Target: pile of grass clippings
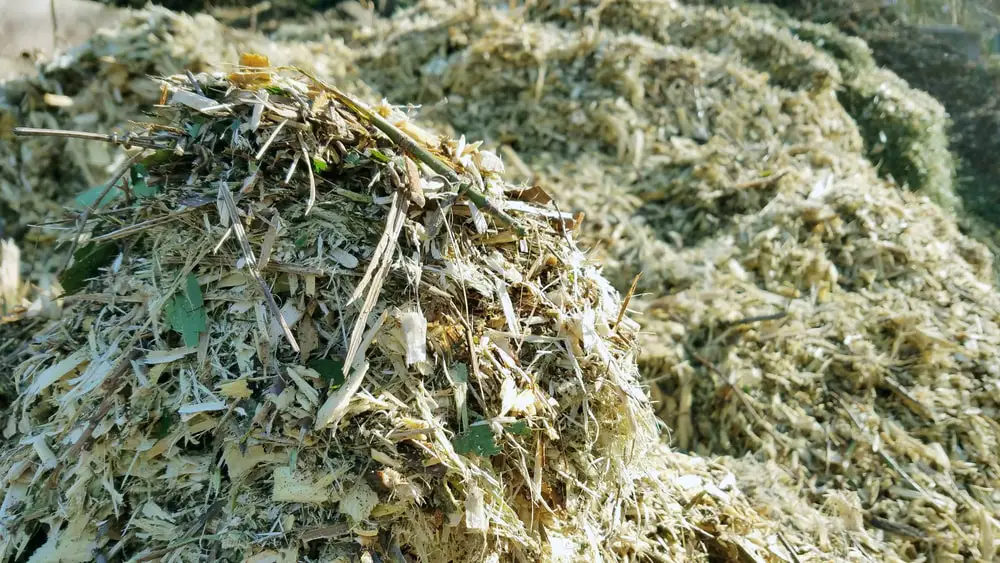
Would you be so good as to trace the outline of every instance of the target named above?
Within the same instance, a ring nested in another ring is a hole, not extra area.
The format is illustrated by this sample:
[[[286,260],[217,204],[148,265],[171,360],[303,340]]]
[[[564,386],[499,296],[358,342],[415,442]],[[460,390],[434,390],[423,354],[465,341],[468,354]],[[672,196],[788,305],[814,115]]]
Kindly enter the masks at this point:
[[[70,245],[57,245],[61,235],[74,231],[84,211],[92,205],[104,186],[127,159],[116,146],[84,140],[47,137],[18,137],[13,134],[14,126],[82,130],[93,133],[123,133],[132,123],[156,120],[153,109],[162,94],[155,77],[188,71],[200,72],[217,63],[237,60],[239,49],[261,51],[279,63],[295,63],[333,77],[342,77],[347,71],[342,48],[330,41],[317,51],[302,45],[276,44],[257,34],[229,29],[208,16],[179,14],[152,6],[148,10],[119,12],[115,27],[100,31],[86,42],[38,64],[34,74],[0,82],[0,239],[10,241],[19,251],[17,274],[28,299],[7,304],[0,327],[0,369],[7,373],[30,353],[24,342],[52,310],[54,300],[62,291],[56,278],[67,262]],[[27,317],[27,322],[6,322]],[[362,86],[351,83],[355,90],[363,91]],[[5,378],[0,387],[10,384]]]
[[[12,377],[18,394],[3,423],[0,558],[42,560],[249,558],[256,561],[341,560],[355,557],[429,561],[532,560],[772,560],[789,556],[781,531],[755,513],[726,470],[661,446],[651,405],[637,378],[637,328],[620,296],[573,241],[578,223],[535,189],[502,181],[502,160],[476,143],[429,135],[392,105],[367,106],[303,71],[277,72],[260,55],[246,55],[237,72],[176,75],[163,79],[157,119],[110,141],[132,147],[121,181],[104,189],[78,238],[73,261],[59,279],[67,294],[62,316],[36,332]]]
[[[944,208],[957,211],[962,207],[954,185],[955,167],[947,136],[948,114],[940,101],[900,77],[882,60],[876,61],[869,46],[863,41],[842,32],[833,26],[798,20],[769,4],[709,1],[704,4],[723,4],[726,8],[687,7],[688,18],[704,19],[703,23],[689,27],[671,26],[659,16],[642,18],[639,23],[626,21],[624,25],[674,44],[695,45],[709,52],[735,54],[743,64],[767,74],[774,84],[792,89],[831,87],[837,92],[839,102],[856,122],[865,144],[865,153],[882,175],[901,186],[927,195]],[[652,12],[667,13],[654,6]]]
[[[905,80],[911,88],[926,92],[938,100],[947,112],[946,131],[948,149],[953,153],[957,175],[953,182],[955,192],[961,199],[962,229],[988,244],[995,254],[1000,246],[997,231],[1000,220],[996,213],[999,197],[997,187],[998,170],[994,157],[998,147],[995,132],[1000,121],[1000,112],[996,111],[996,93],[1000,78],[995,56],[977,62],[969,61],[964,52],[909,23],[907,16],[899,6],[882,5],[874,6],[852,3],[823,3],[793,2],[786,8],[796,17],[830,25],[803,24],[805,28],[823,29],[822,46],[840,59],[844,65],[859,69],[860,73],[872,72],[864,69],[885,68]],[[914,133],[926,136],[924,153],[930,154],[931,146],[944,146],[945,141],[939,140],[941,127],[930,127]],[[843,51],[837,56],[838,45],[848,43],[865,46],[862,50]]]

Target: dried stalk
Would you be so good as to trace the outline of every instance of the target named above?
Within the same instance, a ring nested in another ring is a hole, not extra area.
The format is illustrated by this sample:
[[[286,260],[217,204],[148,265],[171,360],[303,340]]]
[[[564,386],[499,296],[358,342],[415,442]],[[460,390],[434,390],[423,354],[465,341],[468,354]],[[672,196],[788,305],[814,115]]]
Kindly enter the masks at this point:
[[[355,302],[362,292],[368,291],[352,333],[344,364],[345,374],[353,367],[355,356],[357,354],[368,318],[380,294],[386,274],[394,256],[399,234],[405,221],[408,201],[397,192],[394,192],[387,222],[382,236],[364,276],[356,288],[349,303]]]
[[[54,137],[82,139],[83,140],[104,142],[121,146],[127,150],[134,146],[150,149],[164,149],[169,148],[151,137],[133,136],[129,133],[122,135],[116,133],[104,134],[80,131],[17,127],[11,130],[17,136],[31,136]]]
[[[219,190],[224,202],[234,234],[238,240],[248,270],[254,278],[262,292],[272,315],[281,328],[288,342],[296,353],[300,351],[299,346],[280,310],[269,287],[258,269],[255,255],[250,247],[233,197],[228,188],[225,184],[220,184]]]

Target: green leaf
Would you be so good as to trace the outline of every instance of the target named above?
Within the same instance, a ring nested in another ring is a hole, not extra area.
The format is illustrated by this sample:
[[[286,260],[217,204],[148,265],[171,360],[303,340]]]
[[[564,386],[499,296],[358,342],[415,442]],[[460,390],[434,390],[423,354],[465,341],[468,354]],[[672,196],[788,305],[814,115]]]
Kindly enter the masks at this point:
[[[527,436],[531,434],[531,430],[530,429],[525,421],[517,421],[507,426],[507,431],[513,434],[523,436]]]
[[[173,150],[164,149],[155,152],[144,158],[140,162],[146,169],[161,164],[172,161],[175,157]]]
[[[175,416],[168,412],[164,412],[157,422],[155,423],[153,435],[156,439],[162,439],[168,436],[175,420]]]
[[[328,167],[328,164],[322,158],[316,157],[312,157],[312,161],[314,172],[318,174],[322,174]]]
[[[301,233],[295,240],[294,243],[295,247],[299,249],[304,248],[306,244],[308,239],[305,233]]]
[[[210,124],[210,130],[225,139],[225,133],[232,131],[232,128],[235,121],[234,119],[221,119]]]
[[[269,85],[264,87],[265,90],[272,94],[279,95],[284,95],[285,93],[284,89],[278,86],[273,85]]]
[[[167,320],[171,328],[182,335],[185,346],[196,346],[201,333],[207,332],[207,316],[205,311],[202,293],[197,278],[194,274],[189,274],[183,291],[173,297],[166,305],[166,312]]]
[[[343,372],[344,362],[340,360],[327,358],[325,359],[316,359],[309,362],[309,367],[319,373],[322,379],[327,386],[332,389],[339,388],[344,382],[344,376]]]
[[[148,174],[146,168],[143,164],[139,163],[132,166],[131,173],[131,179],[133,192],[137,197],[142,198],[150,197],[156,194],[158,190],[155,186],[149,186],[146,180]]]
[[[501,452],[495,441],[492,432],[487,424],[474,425],[465,433],[455,439],[454,444],[455,451],[460,454],[475,454],[481,456],[490,456],[495,455]]]
[[[378,149],[373,148],[368,151],[371,158],[382,163],[390,163],[390,157]]]
[[[72,266],[64,271],[59,280],[62,287],[67,294],[74,293],[87,286],[87,281],[98,273],[99,269],[109,264],[118,253],[118,247],[113,243],[106,243],[102,245],[91,243],[75,251]]]
[[[456,383],[468,383],[468,368],[466,364],[462,363],[458,363],[451,367],[451,375],[455,382]]]
[[[196,138],[200,133],[204,124],[201,122],[189,122],[184,127],[186,133],[189,138]]]
[[[355,167],[359,165],[361,161],[361,156],[356,152],[348,152],[344,157],[344,168],[348,168]]]
[[[100,185],[91,188],[79,194],[75,198],[76,207],[83,209],[90,208],[99,209],[108,204],[115,199],[123,195],[123,192],[117,187],[112,187],[98,204],[97,200],[106,187],[105,185]]]

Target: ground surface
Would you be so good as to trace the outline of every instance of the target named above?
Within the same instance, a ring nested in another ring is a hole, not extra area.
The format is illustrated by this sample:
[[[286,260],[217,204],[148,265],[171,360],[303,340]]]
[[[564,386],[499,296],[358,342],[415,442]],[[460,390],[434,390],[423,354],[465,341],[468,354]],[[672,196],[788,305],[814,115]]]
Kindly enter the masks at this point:
[[[31,71],[30,53],[50,54],[52,50],[55,38],[61,46],[78,44],[90,36],[96,29],[113,24],[117,10],[97,3],[83,0],[55,0],[57,36],[54,32],[49,1],[41,0],[0,0],[0,80]]]

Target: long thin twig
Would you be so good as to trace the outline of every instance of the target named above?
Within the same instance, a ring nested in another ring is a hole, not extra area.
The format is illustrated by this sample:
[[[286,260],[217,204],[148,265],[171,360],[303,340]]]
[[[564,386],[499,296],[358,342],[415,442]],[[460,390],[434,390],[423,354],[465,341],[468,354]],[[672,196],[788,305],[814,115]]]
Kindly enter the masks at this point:
[[[53,55],[58,50],[59,46],[59,37],[58,39],[59,30],[57,12],[55,0],[50,0],[49,3],[51,24],[52,26],[52,43]]]
[[[613,326],[611,328],[614,332],[623,319],[627,311],[628,306],[634,294],[639,280],[641,276],[641,271],[634,278],[630,288],[623,300],[618,314]]]
[[[205,206],[190,207],[145,221],[124,227],[119,229],[96,236],[90,239],[91,242],[98,243],[110,241],[131,236],[157,226],[177,220]]]
[[[744,190],[755,189],[767,187],[777,182],[788,174],[787,170],[774,174],[770,175],[766,177],[740,183],[733,185],[733,189]]]
[[[288,122],[288,119],[283,119],[271,133],[265,142],[260,148],[256,154],[254,159],[258,161],[262,159],[265,153],[275,139],[278,134]]]
[[[723,327],[729,327],[760,322],[778,320],[787,317],[787,311],[782,311],[780,312],[771,314],[754,316],[744,318],[731,322],[723,323]]]
[[[92,141],[104,142],[122,146],[127,149],[134,146],[152,149],[168,148],[150,137],[135,137],[128,133],[121,135],[117,133],[105,134],[81,131],[36,128],[16,127],[11,130],[17,136],[31,136],[73,138]]]
[[[796,552],[793,548],[787,541],[781,531],[778,531],[777,534],[779,540],[788,552],[794,563],[801,563],[801,560]]]
[[[865,518],[872,527],[893,534],[917,540],[923,540],[927,539],[927,534],[922,531],[912,526],[895,522],[867,513],[866,512]]]

